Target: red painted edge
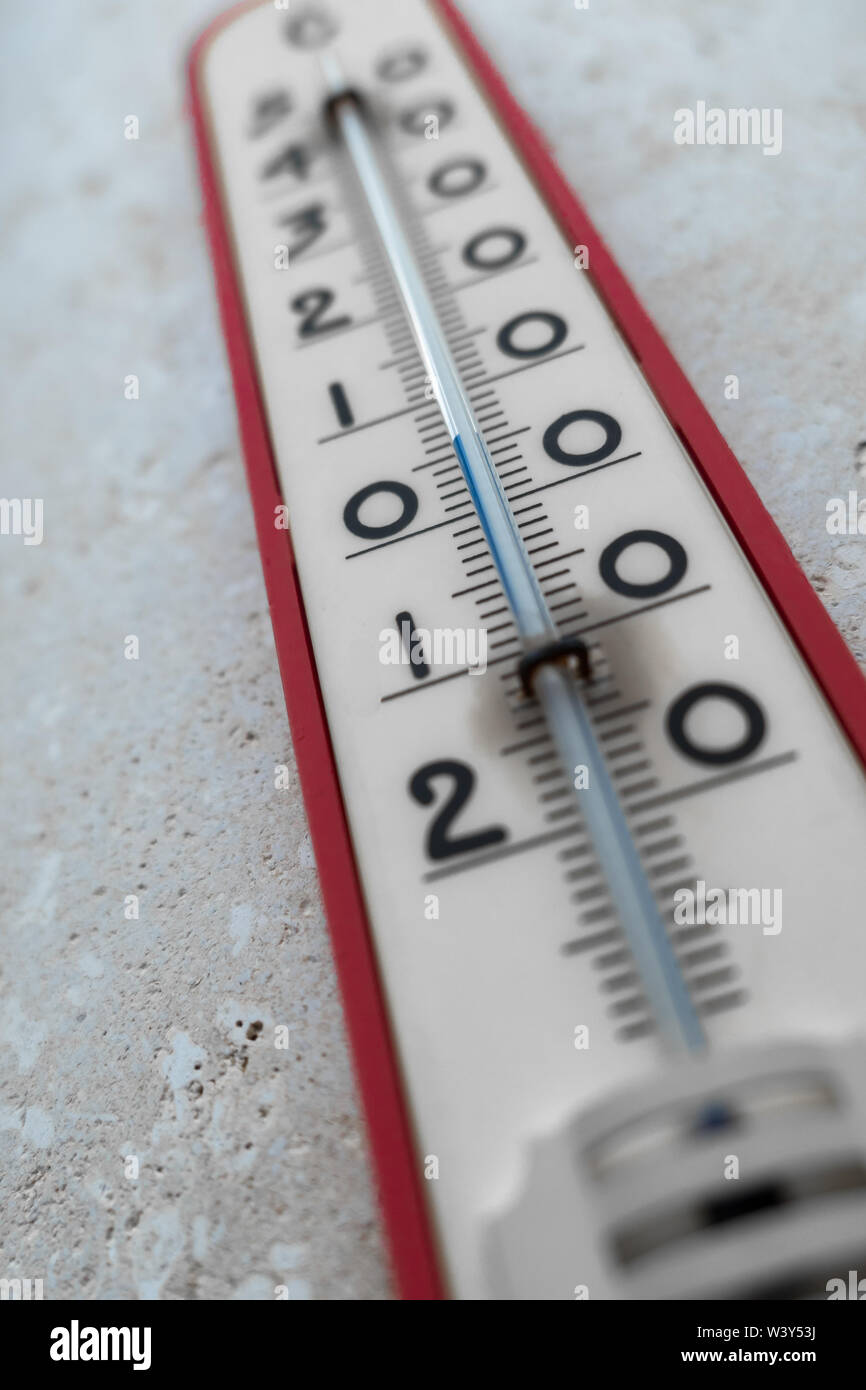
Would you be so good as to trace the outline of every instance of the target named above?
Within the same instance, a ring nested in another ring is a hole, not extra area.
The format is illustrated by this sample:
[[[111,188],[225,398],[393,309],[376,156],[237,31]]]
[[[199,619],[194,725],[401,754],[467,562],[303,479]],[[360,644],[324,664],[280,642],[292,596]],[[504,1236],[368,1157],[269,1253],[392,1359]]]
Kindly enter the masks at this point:
[[[273,518],[281,497],[216,167],[211,151],[199,68],[209,43],[221,29],[262,0],[250,0],[220,16],[193,44],[188,66],[191,109],[203,194],[203,217],[208,234],[267,591],[293,741],[316,858],[398,1289],[403,1299],[428,1300],[445,1298],[397,1061],[337,774],[288,533],[274,529]],[[860,758],[866,764],[866,691],[861,671],[727,444],[629,285],[533,126],[451,0],[430,0],[446,22],[556,220],[573,243],[589,247],[592,278],[653,388]]]
[[[451,0],[431,0],[447,23],[551,212],[573,244],[588,246],[592,280],[639,362],[641,369],[690,453],[692,459],[858,755],[866,765],[866,683],[858,665],[727,443],[612,257],[576,195],[571,190],[536,128],[509,92],[505,82]]]
[[[288,532],[274,528],[275,509],[282,502],[239,282],[236,277],[229,230],[224,214],[218,171],[211,153],[201,77],[201,62],[212,37],[248,5],[240,5],[211,25],[192,47],[188,67],[192,116],[203,194],[203,216],[209,239],[258,539],[292,737],[320,879],[335,960],[399,1294],[406,1300],[433,1300],[445,1297],[422,1190],[421,1169],[415,1149],[337,775]]]

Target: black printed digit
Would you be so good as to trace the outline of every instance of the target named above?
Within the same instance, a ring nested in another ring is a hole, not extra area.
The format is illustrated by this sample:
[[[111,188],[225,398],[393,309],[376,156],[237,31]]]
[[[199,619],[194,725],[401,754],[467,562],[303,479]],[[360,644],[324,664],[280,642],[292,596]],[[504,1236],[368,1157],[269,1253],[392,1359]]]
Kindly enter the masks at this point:
[[[427,832],[426,851],[431,860],[440,860],[500,843],[507,838],[507,832],[502,826],[493,826],[451,838],[450,834],[453,823],[470,799],[476,782],[475,772],[466,764],[455,760],[445,759],[424,764],[411,778],[409,788],[412,797],[423,806],[430,806],[437,799],[432,784],[436,779],[449,779],[452,785],[451,793],[435,817]]]
[[[759,704],[748,692],[736,686],[722,682],[708,682],[693,686],[678,697],[669,708],[666,718],[667,731],[674,745],[686,756],[696,762],[717,766],[735,763],[751,755],[761,745],[766,733],[766,718]],[[729,702],[739,709],[746,721],[743,736],[738,743],[721,748],[697,743],[687,730],[687,718],[699,704],[706,699],[716,699]]]
[[[298,211],[282,215],[278,220],[278,225],[297,229],[298,236],[289,247],[289,259],[296,258],[309,248],[327,229],[324,204],[316,202]]]
[[[387,538],[397,534],[411,524],[418,510],[418,498],[414,490],[405,484],[394,481],[382,481],[365,487],[351,497],[344,509],[343,516],[344,523],[351,532],[362,539],[378,540]],[[361,509],[371,498],[382,495],[393,496],[399,504],[399,513],[389,521],[373,524],[362,520]]]
[[[409,79],[425,67],[428,60],[425,51],[416,47],[408,47],[385,55],[376,65],[376,74],[381,80],[391,83],[398,83]]]
[[[352,322],[351,317],[345,314],[328,319],[324,317],[335,299],[334,292],[325,288],[316,288],[304,292],[291,300],[291,307],[294,312],[302,316],[298,331],[299,337],[306,338],[329,332],[348,325]]]
[[[257,139],[271,130],[291,113],[292,105],[289,93],[281,88],[260,96],[254,100],[249,132],[249,138]]]
[[[526,239],[522,233],[515,228],[505,227],[493,227],[476,234],[463,247],[462,258],[465,263],[480,270],[501,269],[519,259],[526,247]]]
[[[285,26],[285,37],[292,46],[307,50],[318,48],[330,43],[338,31],[338,25],[323,7],[312,5],[306,5],[297,14],[289,18]]]
[[[423,647],[412,614],[407,611],[402,611],[396,615],[395,622],[404,650],[409,661],[413,677],[419,681],[430,677],[431,669],[423,655]]]
[[[667,592],[678,584],[686,572],[688,562],[685,548],[671,536],[655,530],[641,529],[625,533],[605,547],[600,557],[599,568],[602,579],[615,592],[627,597],[638,598],[652,598]],[[660,578],[650,582],[631,582],[622,578],[617,569],[617,564],[622,555],[632,546],[637,544],[647,544],[655,546],[663,552],[668,562],[668,571]]]
[[[567,323],[558,315],[549,311],[539,310],[525,312],[509,320],[498,332],[496,341],[499,349],[508,356],[520,359],[530,359],[544,356],[556,350],[566,338],[568,331]],[[536,336],[532,329],[539,324],[542,331],[541,341],[536,343],[531,340]],[[520,332],[526,325],[531,325],[528,334]]]
[[[622,436],[621,427],[613,417],[603,412],[589,409],[582,409],[566,412],[545,429],[542,442],[545,452],[555,461],[572,467],[585,467],[603,460],[618,449]],[[573,424],[586,422],[599,426],[604,433],[604,440],[597,448],[586,451],[570,450],[563,446],[561,438],[566,429]]]
[[[308,147],[298,143],[290,143],[283,147],[263,166],[260,176],[264,179],[269,179],[291,174],[300,179],[306,179],[309,172],[312,156]]]
[[[355,418],[345,389],[340,382],[329,383],[328,392],[339,423],[342,428],[349,428],[354,424]]]
[[[409,135],[424,136],[429,127],[430,118],[434,118],[440,130],[446,128],[451,122],[456,111],[452,103],[446,99],[438,99],[426,103],[422,102],[406,110],[399,115],[398,122],[401,129]]]
[[[439,166],[428,178],[428,186],[438,197],[453,198],[464,196],[478,188],[486,176],[486,168],[481,161],[471,158],[457,158]]]

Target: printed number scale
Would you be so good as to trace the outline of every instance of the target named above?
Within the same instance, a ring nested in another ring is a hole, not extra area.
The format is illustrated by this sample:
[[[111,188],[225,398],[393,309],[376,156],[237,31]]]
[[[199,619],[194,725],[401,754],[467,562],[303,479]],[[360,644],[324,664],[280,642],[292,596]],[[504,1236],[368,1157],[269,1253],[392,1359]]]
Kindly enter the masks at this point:
[[[191,80],[205,202],[281,667],[400,1290],[405,1298],[537,1299],[807,1296],[866,1257],[866,1178],[860,861],[866,837],[861,676],[751,488],[534,133],[452,5],[421,0],[332,0],[326,5],[244,5],[211,28],[192,53]],[[486,643],[486,662],[455,661],[455,634]],[[382,660],[392,633],[406,659]]]

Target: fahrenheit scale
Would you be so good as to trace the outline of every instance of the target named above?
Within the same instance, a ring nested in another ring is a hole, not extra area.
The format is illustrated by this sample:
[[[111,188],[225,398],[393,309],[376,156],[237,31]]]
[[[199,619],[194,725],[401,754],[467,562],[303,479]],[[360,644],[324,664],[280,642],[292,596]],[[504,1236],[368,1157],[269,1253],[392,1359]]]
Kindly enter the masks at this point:
[[[242,6],[200,40],[190,66],[206,204],[281,666],[399,1282],[403,1296],[514,1299],[807,1297],[866,1257],[866,1050],[858,865],[866,831],[861,678],[749,486],[530,129],[450,5],[413,0],[329,0],[328,5]]]

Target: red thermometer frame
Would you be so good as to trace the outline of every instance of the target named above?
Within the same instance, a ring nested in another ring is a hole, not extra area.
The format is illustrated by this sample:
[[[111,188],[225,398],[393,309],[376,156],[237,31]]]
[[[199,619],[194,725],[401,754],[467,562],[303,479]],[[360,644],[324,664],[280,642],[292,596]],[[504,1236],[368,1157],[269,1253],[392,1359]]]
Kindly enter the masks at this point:
[[[203,217],[209,240],[265,580],[294,749],[304,797],[399,1295],[410,1300],[447,1299],[413,1136],[329,734],[289,533],[274,528],[273,517],[282,500],[209,123],[201,74],[202,60],[214,35],[253,5],[241,4],[218,18],[195,42],[188,64],[190,100],[203,196]],[[430,0],[521,158],[540,195],[570,243],[588,246],[592,281],[850,741],[856,755],[866,766],[866,684],[857,664],[728,445],[634,293],[533,126],[451,0]]]

